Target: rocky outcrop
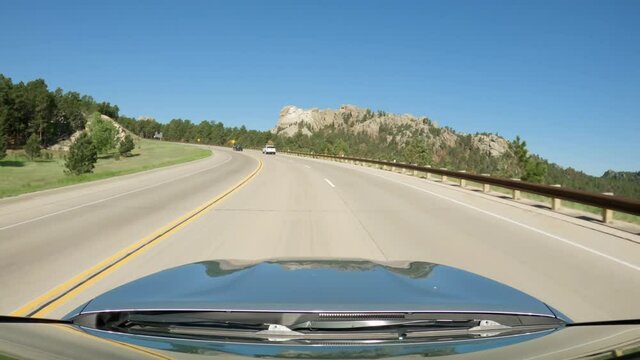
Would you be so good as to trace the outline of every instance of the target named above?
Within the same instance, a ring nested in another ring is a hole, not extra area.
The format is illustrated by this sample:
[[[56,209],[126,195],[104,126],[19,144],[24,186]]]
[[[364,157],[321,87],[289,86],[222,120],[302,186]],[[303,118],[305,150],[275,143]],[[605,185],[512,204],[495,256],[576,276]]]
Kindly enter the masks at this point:
[[[101,115],[101,119],[107,121],[111,122],[112,124],[117,130],[116,138],[118,143],[123,140],[125,136],[127,133],[125,129],[119,123],[115,121],[111,118],[105,115]]]
[[[607,179],[627,180],[632,181],[640,182],[640,171],[635,172],[629,171],[620,171],[608,170],[600,177]]]
[[[472,136],[472,141],[473,145],[482,151],[488,152],[493,156],[499,156],[506,152],[509,148],[509,143],[503,138],[497,135],[493,134],[480,134]]]
[[[392,126],[396,126],[407,125],[411,127],[420,127],[425,130],[428,129],[428,118],[418,118],[408,114],[402,115],[390,114],[383,112],[374,112],[368,109],[361,108],[351,105],[342,105],[338,110],[328,109],[321,110],[317,108],[307,109],[303,109],[290,105],[284,107],[281,111],[276,127],[271,132],[290,136],[293,135],[299,130],[306,134],[310,134],[321,129],[329,127],[340,128],[356,132],[363,132],[372,136],[377,136],[381,125],[386,123]]]
[[[363,133],[373,137],[378,137],[383,126],[392,130],[387,132],[387,142],[391,140],[390,132],[398,143],[402,144],[418,136],[424,138],[432,147],[441,149],[455,146],[458,140],[466,135],[460,134],[449,128],[440,128],[437,124],[426,117],[419,117],[408,114],[390,114],[383,111],[374,111],[351,105],[343,105],[338,109],[304,109],[289,105],[282,108],[276,126],[270,132],[281,135],[292,136],[299,132],[306,135],[325,129],[339,129],[354,133]],[[509,141],[495,134],[477,134],[470,136],[471,144],[480,151],[485,152],[494,157],[499,156],[509,150]]]

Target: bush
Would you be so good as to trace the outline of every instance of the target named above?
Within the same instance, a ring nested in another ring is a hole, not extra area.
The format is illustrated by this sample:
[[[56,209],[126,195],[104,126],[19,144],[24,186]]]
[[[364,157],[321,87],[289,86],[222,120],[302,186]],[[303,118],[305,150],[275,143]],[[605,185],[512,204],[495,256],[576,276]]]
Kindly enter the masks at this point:
[[[117,129],[110,121],[104,120],[98,115],[94,115],[89,128],[92,140],[97,152],[101,154],[107,153],[116,148],[117,140],[116,138],[117,134]]]
[[[65,164],[68,174],[78,175],[92,172],[97,161],[97,151],[90,136],[85,132],[83,132],[70,147],[68,155]]]
[[[531,182],[542,183],[547,173],[547,166],[545,162],[541,160],[537,159],[531,156],[527,161],[525,169],[525,173],[522,178],[522,180]]]
[[[24,149],[27,156],[31,159],[37,158],[40,157],[41,151],[41,149],[37,135],[34,132],[28,139],[25,145]]]
[[[128,156],[131,155],[131,151],[135,148],[135,145],[132,138],[129,134],[126,134],[125,136],[120,142],[118,149],[119,154],[124,156]]]

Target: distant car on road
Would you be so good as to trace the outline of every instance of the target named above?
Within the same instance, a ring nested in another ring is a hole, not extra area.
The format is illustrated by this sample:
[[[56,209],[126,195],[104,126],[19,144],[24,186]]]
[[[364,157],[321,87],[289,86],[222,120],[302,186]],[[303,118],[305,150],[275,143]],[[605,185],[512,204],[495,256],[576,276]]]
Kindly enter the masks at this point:
[[[243,151],[243,147],[239,144],[235,144],[233,147],[233,150],[236,151]]]
[[[265,154],[270,154],[274,155],[276,154],[276,150],[275,145],[269,144],[268,144],[262,149],[262,153]]]

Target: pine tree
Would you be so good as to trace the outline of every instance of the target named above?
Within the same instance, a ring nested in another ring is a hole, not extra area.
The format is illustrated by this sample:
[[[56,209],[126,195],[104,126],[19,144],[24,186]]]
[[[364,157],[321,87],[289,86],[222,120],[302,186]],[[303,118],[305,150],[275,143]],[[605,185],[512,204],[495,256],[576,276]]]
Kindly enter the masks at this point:
[[[129,156],[134,148],[135,146],[132,137],[128,134],[126,134],[124,138],[120,141],[118,149],[120,155],[125,156]]]
[[[70,146],[69,153],[66,160],[65,165],[68,174],[78,175],[92,172],[96,162],[97,162],[97,151],[89,135],[85,132],[84,132],[78,136],[78,137],[72,145]]]
[[[35,158],[40,157],[41,151],[41,147],[39,142],[38,137],[35,133],[32,133],[30,137],[28,139],[25,145],[24,149],[26,154],[30,159],[34,159]]]

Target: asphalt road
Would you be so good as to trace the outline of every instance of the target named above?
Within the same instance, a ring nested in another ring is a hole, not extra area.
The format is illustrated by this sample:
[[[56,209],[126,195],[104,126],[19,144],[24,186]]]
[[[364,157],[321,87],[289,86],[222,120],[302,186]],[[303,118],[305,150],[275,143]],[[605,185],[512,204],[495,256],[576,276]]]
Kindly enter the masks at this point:
[[[0,201],[0,299],[0,313],[12,312],[127,246],[139,240],[228,189],[263,164],[256,176],[232,194],[98,280],[58,303],[46,316],[60,317],[90,299],[114,287],[150,273],[189,262],[216,259],[257,259],[299,257],[361,258],[381,260],[421,260],[451,265],[483,275],[529,293],[578,321],[640,317],[640,237],[633,235],[620,236],[604,226],[583,223],[562,215],[440,183],[364,167],[280,155],[268,156],[249,151],[238,153],[216,148],[214,157],[186,165],[60,190]]]

